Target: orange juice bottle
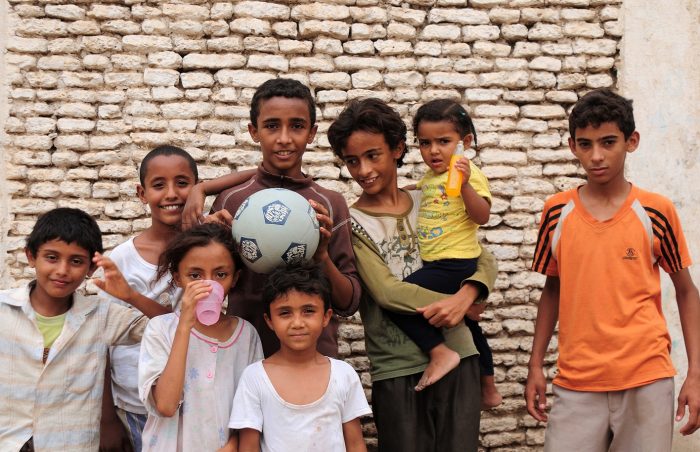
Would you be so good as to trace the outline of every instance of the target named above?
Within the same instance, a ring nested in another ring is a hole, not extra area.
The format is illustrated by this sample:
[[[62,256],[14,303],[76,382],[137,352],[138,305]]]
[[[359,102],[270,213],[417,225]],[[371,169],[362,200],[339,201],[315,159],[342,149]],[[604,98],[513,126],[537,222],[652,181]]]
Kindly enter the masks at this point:
[[[463,173],[456,168],[455,167],[456,162],[464,156],[464,144],[460,141],[451,157],[448,172],[447,183],[446,181],[445,191],[448,196],[460,196],[463,177]]]

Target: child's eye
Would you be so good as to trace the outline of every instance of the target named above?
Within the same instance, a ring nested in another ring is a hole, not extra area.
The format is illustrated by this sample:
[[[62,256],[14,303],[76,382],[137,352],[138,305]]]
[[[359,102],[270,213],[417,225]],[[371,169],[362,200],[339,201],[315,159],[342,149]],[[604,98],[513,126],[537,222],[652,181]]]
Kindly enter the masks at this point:
[[[379,158],[380,154],[378,153],[370,153],[368,156],[369,159],[372,160],[377,160]]]
[[[192,272],[188,274],[188,278],[193,279],[200,279],[201,277],[200,273]]]
[[[84,260],[80,258],[75,258],[71,259],[71,265],[81,266],[84,264]]]
[[[228,275],[228,274],[229,273],[221,271],[223,272],[217,272],[216,274],[217,278],[221,279],[225,279]]]
[[[452,141],[449,139],[442,139],[440,140],[440,144],[446,145],[444,144],[448,144]]]
[[[189,181],[183,180],[179,180],[181,181],[177,181],[177,185],[181,187],[185,187],[190,185]]]
[[[353,166],[357,165],[358,161],[358,159],[354,158],[346,158],[344,161],[347,166]]]
[[[44,256],[46,260],[50,261],[52,262],[57,260],[57,256],[52,254],[48,254]]]
[[[426,140],[418,140],[418,143],[419,147],[425,147],[430,145],[430,142]]]

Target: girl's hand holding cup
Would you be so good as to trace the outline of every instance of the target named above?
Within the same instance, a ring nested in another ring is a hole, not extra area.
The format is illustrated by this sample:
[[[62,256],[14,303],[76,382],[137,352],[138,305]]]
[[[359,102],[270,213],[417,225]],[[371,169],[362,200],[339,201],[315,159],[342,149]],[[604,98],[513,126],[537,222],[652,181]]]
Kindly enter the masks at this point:
[[[196,312],[196,307],[199,301],[207,297],[212,290],[212,286],[210,285],[210,281],[204,280],[196,280],[188,283],[185,288],[182,298],[182,303],[180,317],[180,324],[183,324],[190,329],[195,326]]]

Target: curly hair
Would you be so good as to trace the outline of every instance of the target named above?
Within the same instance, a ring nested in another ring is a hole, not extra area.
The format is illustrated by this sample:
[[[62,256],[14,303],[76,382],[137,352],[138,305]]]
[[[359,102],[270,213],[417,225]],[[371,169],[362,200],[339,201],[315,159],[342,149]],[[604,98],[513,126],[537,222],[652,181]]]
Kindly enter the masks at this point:
[[[431,122],[436,122],[447,121],[453,124],[456,130],[462,138],[469,134],[473,135],[473,144],[477,145],[477,135],[471,118],[462,105],[456,100],[447,98],[431,100],[419,108],[414,116],[412,125],[413,125],[414,134],[417,136],[419,126],[422,121]]]
[[[331,125],[327,133],[329,142],[335,154],[341,159],[349,138],[354,131],[362,131],[371,133],[382,134],[389,148],[393,150],[406,141],[407,128],[398,112],[382,100],[375,98],[368,98],[360,100],[352,100]],[[397,167],[402,167],[405,151],[397,161]]]
[[[270,305],[276,300],[292,291],[296,291],[308,295],[317,295],[323,300],[324,310],[328,310],[331,306],[331,288],[328,278],[318,264],[311,261],[305,261],[276,268],[269,276],[263,288],[262,299],[265,307],[265,311],[268,316],[270,315]]]
[[[583,128],[590,126],[597,128],[603,123],[610,122],[615,122],[627,140],[635,130],[635,124],[633,112],[632,101],[621,96],[608,89],[599,89],[590,92],[583,96],[574,106],[569,117],[569,131],[571,138],[575,140],[575,135],[576,129]]]

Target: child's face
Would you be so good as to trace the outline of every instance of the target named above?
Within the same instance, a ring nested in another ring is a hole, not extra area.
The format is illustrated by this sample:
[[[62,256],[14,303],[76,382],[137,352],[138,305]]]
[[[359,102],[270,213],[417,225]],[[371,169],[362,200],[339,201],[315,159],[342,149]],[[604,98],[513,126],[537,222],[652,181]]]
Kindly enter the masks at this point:
[[[319,295],[303,293],[293,290],[274,300],[270,305],[270,315],[265,314],[265,319],[269,327],[273,330],[280,341],[282,348],[297,351],[302,351],[310,349],[316,349],[317,342],[323,330],[329,323],[332,313],[332,309],[324,310],[323,300]]]
[[[435,122],[421,121],[418,126],[417,135],[417,140],[422,157],[425,163],[437,174],[441,174],[449,169],[451,157],[460,141],[464,143],[465,149],[470,147],[473,137],[470,133],[464,137],[460,136],[453,123],[449,121],[439,121]]]
[[[46,242],[39,246],[35,256],[29,250],[25,250],[30,267],[35,268],[37,284],[32,296],[39,296],[45,301],[59,302],[63,303],[69,300],[73,293],[77,290],[88,275],[92,273],[93,267],[91,257],[88,251],[74,242],[68,243],[57,238]]]
[[[195,183],[195,177],[187,160],[180,155],[159,155],[148,162],[143,186],[137,185],[137,192],[140,200],[149,205],[153,223],[158,223],[170,226],[176,226],[181,223],[183,208],[188,195]]]
[[[355,131],[350,136],[345,147],[342,152],[344,162],[353,179],[358,183],[366,195],[376,195],[397,189],[397,167],[396,162],[401,156],[404,151],[404,143],[400,144],[396,149],[391,150],[383,134],[363,131]]]
[[[569,146],[572,152],[577,158],[586,172],[589,183],[600,185],[604,185],[612,181],[624,179],[624,166],[626,155],[636,150],[639,143],[639,134],[635,131],[626,141],[623,133],[615,122],[605,122],[596,128],[590,125],[584,128],[576,128],[575,133],[575,139],[569,137]]]
[[[178,265],[178,270],[173,277],[178,286],[184,288],[189,282],[197,280],[212,280],[221,284],[224,289],[224,294],[228,293],[237,280],[238,274],[236,270],[234,261],[228,249],[218,242],[211,242],[205,246],[193,247],[187,252]]]
[[[311,123],[308,103],[304,99],[296,98],[272,97],[261,102],[257,125],[249,124],[249,132],[254,141],[260,144],[263,156],[263,165],[266,170],[274,174],[295,177],[301,176],[302,157],[307,145],[313,141],[318,127]]]

